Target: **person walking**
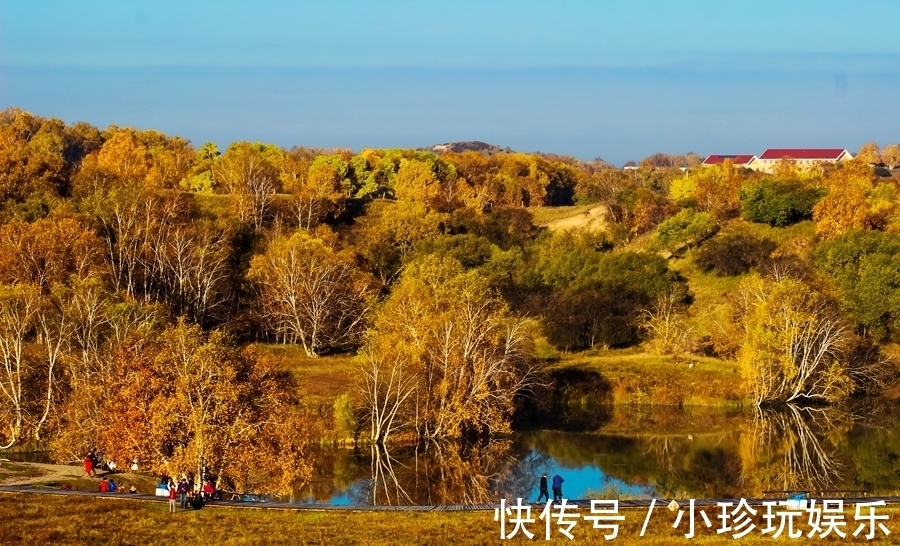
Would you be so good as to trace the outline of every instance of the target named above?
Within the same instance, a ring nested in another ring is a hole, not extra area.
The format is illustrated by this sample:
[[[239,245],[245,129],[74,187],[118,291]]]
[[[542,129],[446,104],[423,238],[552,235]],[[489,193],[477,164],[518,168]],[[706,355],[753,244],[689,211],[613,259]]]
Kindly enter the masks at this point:
[[[563,497],[562,496],[562,484],[565,480],[557,473],[553,478],[552,482],[554,497],[554,502],[561,502]]]
[[[188,503],[187,494],[189,490],[189,486],[186,477],[182,477],[178,485],[177,490],[180,502],[181,509],[186,509]]]
[[[547,474],[545,472],[540,479],[540,494],[536,502],[540,503],[542,498],[549,501],[548,480]]]
[[[169,483],[169,496],[168,494],[169,501],[170,513],[176,513],[176,488],[174,483]]]

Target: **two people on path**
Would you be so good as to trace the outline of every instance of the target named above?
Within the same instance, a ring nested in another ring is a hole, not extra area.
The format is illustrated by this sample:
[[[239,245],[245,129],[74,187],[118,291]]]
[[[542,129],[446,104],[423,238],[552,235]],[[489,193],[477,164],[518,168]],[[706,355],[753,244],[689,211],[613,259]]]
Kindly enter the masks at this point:
[[[553,502],[562,502],[562,485],[565,480],[559,474],[555,474],[552,480],[553,494]],[[548,479],[546,472],[540,477],[540,494],[536,502],[540,503],[542,499],[549,500]]]

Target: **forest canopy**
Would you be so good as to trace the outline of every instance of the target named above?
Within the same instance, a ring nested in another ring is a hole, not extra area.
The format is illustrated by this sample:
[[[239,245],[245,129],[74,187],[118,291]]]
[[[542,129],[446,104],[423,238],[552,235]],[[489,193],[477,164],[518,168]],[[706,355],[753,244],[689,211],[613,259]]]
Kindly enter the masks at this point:
[[[0,447],[48,441],[68,458],[98,445],[122,458],[140,457],[150,468],[176,471],[213,463],[224,480],[251,485],[258,479],[237,453],[249,450],[269,459],[286,452],[274,481],[283,484],[302,476],[307,417],[299,386],[253,346],[257,343],[297,344],[311,358],[334,353],[357,355],[355,412],[342,411],[371,425],[371,440],[381,442],[397,430],[426,439],[506,432],[522,399],[547,382],[543,367],[561,353],[617,348],[704,354],[741,361],[748,395],[761,403],[804,397],[832,402],[881,383],[869,359],[856,366],[855,347],[897,339],[898,182],[858,162],[805,171],[785,163],[772,176],[724,165],[701,167],[697,156],[655,154],[629,170],[557,155],[499,150],[437,153],[410,149],[317,149],[248,142],[199,145],[151,130],[71,124],[9,108],[0,118]],[[550,208],[575,206],[600,219],[599,227],[560,227],[534,217]],[[777,349],[818,340],[829,356],[812,364]],[[710,278],[724,279],[713,317],[693,305]],[[813,222],[817,234],[799,246],[779,233]],[[809,337],[771,330],[778,317],[793,320]],[[172,403],[193,407],[191,415],[172,415]],[[230,431],[211,440],[209,427]]]

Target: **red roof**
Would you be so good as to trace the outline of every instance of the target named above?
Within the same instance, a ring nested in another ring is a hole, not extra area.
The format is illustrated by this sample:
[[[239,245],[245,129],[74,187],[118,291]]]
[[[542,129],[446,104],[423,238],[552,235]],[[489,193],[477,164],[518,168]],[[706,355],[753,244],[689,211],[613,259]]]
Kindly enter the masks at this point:
[[[763,154],[759,156],[759,159],[772,160],[778,160],[786,158],[797,159],[802,160],[807,159],[836,160],[840,155],[846,151],[845,149],[767,149]]]
[[[722,163],[728,158],[733,164],[740,165],[748,163],[754,156],[751,154],[739,154],[737,155],[710,155],[704,160],[703,164],[709,165]]]

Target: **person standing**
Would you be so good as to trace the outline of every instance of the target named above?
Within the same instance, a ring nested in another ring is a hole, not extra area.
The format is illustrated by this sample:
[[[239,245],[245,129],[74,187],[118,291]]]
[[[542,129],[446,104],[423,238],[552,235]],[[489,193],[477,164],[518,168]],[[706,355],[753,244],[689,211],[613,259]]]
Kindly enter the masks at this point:
[[[168,497],[169,499],[169,503],[170,513],[176,513],[176,488],[174,483],[169,483],[169,493]]]
[[[545,472],[540,479],[540,494],[536,502],[540,503],[542,498],[549,501],[548,480],[547,475]]]
[[[89,453],[84,460],[84,467],[86,474],[90,477],[94,476],[93,461]]]
[[[180,502],[181,509],[186,509],[188,501],[187,494],[189,490],[189,486],[186,477],[182,477],[178,485],[177,490]]]
[[[565,480],[557,473],[553,478],[552,482],[553,488],[554,498],[554,502],[561,502],[563,497],[562,496],[562,484]]]

